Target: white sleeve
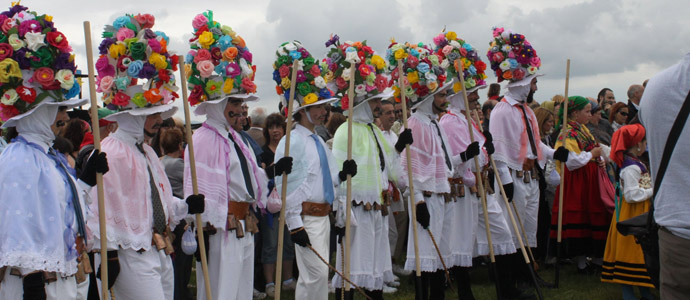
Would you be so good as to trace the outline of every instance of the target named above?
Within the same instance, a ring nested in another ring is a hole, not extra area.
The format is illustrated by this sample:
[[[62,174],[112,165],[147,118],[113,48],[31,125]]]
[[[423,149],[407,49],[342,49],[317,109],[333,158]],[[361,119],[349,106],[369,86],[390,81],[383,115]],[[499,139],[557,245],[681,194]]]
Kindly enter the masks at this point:
[[[495,163],[498,171],[498,175],[503,185],[508,184],[513,182],[513,179],[511,175],[510,171],[508,167],[504,162],[500,161],[496,161]]]
[[[575,154],[577,153],[571,151],[568,156],[568,158],[566,162],[566,165],[570,171],[572,171],[580,168],[586,165],[592,158],[592,153],[583,151],[578,154]]]
[[[173,204],[168,206],[169,224],[172,230],[176,227],[180,220],[187,218],[189,220],[187,217],[192,217],[188,213],[188,206],[185,200],[173,196],[173,200],[171,204]]]
[[[547,145],[542,141],[540,141],[539,145],[540,149],[547,159],[553,159],[553,154],[554,156],[555,149],[554,149]]]
[[[600,146],[602,150],[602,155],[607,163],[611,161],[610,158],[610,153],[611,149],[610,146],[605,145],[601,144],[600,145]]]
[[[641,188],[639,185],[639,181],[642,175],[640,168],[637,166],[630,166],[622,169],[620,175],[623,182],[623,194],[627,203],[635,203],[644,201],[650,198],[653,193],[653,189],[649,188]]]

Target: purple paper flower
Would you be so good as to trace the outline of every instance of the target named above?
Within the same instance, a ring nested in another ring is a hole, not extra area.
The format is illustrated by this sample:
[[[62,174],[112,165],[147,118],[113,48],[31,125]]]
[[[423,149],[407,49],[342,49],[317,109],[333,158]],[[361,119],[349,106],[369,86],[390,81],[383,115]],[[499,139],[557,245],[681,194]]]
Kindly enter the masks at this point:
[[[339,41],[339,37],[336,33],[336,35],[333,35],[325,44],[326,47],[328,47],[332,45],[334,45]]]
[[[58,70],[65,69],[66,69],[70,70],[74,72],[76,68],[74,61],[70,61],[70,55],[71,54],[62,52],[56,58],[54,64],[54,68]]]
[[[31,59],[26,56],[27,52],[27,48],[23,47],[13,52],[13,57],[15,61],[17,61],[21,69],[26,69],[30,68],[30,65]]]
[[[151,29],[147,28],[144,31],[144,38],[147,39],[155,39],[157,36]]]
[[[301,53],[301,58],[305,58],[309,56],[309,52],[304,48],[301,48],[297,50]]]
[[[8,17],[12,17],[17,13],[21,11],[27,10],[27,7],[26,7],[19,5],[14,5],[16,6],[12,6],[9,11],[3,12],[2,14]]]
[[[306,77],[303,71],[302,70],[298,70],[296,76],[297,83],[306,81]]]
[[[35,20],[27,20],[21,23],[20,23],[18,31],[20,36],[23,37],[28,32],[33,32],[37,33],[43,31],[39,22]]]
[[[107,54],[110,46],[117,41],[113,38],[104,38],[99,46],[99,54],[104,55],[102,54]]]
[[[242,58],[244,58],[247,62],[247,63],[251,64],[252,62],[253,57],[251,53],[252,52],[246,51],[245,50],[242,54]]]
[[[149,79],[154,77],[157,73],[155,66],[147,62],[145,62],[140,72],[139,73],[139,78],[144,78]]]
[[[241,70],[238,64],[233,62],[231,63],[229,63],[226,68],[226,72],[229,77],[233,77],[233,78],[241,74]]]

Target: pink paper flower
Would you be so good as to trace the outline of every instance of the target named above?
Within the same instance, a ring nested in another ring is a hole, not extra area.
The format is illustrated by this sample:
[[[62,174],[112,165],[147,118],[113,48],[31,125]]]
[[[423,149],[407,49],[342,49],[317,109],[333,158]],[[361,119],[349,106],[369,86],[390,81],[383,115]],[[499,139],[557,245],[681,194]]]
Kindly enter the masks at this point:
[[[111,76],[105,76],[100,79],[97,91],[100,92],[109,92],[112,87],[114,82],[114,78]]]
[[[442,48],[442,51],[444,55],[448,55],[453,49],[453,47],[449,45],[447,45]]]
[[[202,61],[197,64],[197,68],[200,73],[201,78],[207,78],[211,76],[214,70],[214,66],[212,62],[208,60],[204,60],[206,61]]]
[[[125,27],[121,27],[116,34],[116,37],[118,41],[123,41],[126,39],[135,37],[134,36],[134,32],[130,29]]]
[[[206,61],[211,59],[211,53],[206,49],[200,49],[194,58],[194,62],[198,64],[199,63],[203,61]]]
[[[208,19],[202,14],[197,14],[199,15],[195,16],[192,22],[193,28],[197,30],[205,25],[208,21]]]

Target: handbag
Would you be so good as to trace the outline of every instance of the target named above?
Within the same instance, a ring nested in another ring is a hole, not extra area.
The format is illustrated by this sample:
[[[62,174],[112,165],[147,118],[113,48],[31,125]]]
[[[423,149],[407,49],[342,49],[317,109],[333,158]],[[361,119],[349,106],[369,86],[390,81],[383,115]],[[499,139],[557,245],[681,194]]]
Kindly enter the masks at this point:
[[[267,200],[266,209],[272,214],[276,213],[281,211],[282,205],[282,200],[280,194],[274,186],[267,198]]]
[[[606,209],[610,214],[613,214],[615,209],[615,189],[612,183],[609,178],[606,168],[598,167],[598,179],[600,195],[600,198]]]
[[[643,251],[647,272],[656,288],[660,288],[659,273],[660,269],[658,235],[659,226],[655,221],[653,216],[654,210],[654,199],[657,194],[672,154],[679,137],[684,127],[690,112],[690,94],[689,92],[670,130],[660,163],[659,169],[655,177],[653,190],[652,203],[649,212],[640,215],[617,223],[616,228],[623,235],[633,235],[636,241],[641,247]]]

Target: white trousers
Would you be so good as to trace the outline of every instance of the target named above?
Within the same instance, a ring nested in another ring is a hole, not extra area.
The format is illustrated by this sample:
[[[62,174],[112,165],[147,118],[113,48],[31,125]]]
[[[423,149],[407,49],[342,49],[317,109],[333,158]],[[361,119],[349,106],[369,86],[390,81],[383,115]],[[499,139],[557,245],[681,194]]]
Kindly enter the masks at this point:
[[[513,241],[511,230],[507,221],[507,216],[503,208],[499,203],[504,201],[500,195],[498,188],[496,186],[494,195],[487,195],[487,208],[491,238],[495,255],[502,255],[516,253],[516,247]],[[476,255],[489,255],[489,250],[483,208],[479,198],[479,211],[477,235],[477,242]]]
[[[217,233],[209,237],[208,250],[208,268],[212,295],[214,300],[251,300],[253,295],[254,261],[254,238],[253,234],[246,232],[244,238],[237,239],[235,231],[226,231],[222,229],[218,229]],[[201,263],[197,261],[196,265],[197,275],[197,300],[207,299],[205,292],[205,285]],[[241,221],[243,226],[245,221]]]
[[[387,228],[384,227],[384,221],[380,211],[375,210],[365,211],[363,204],[352,208],[352,217],[356,219],[357,226],[351,226],[350,261],[350,279],[357,285],[368,290],[382,290],[384,282],[389,282],[393,280],[393,275],[391,269],[391,265],[390,248]],[[336,268],[342,272],[342,254],[341,247],[339,244],[337,248]],[[338,274],[333,276],[332,285],[337,288],[342,287],[342,280]]]
[[[295,250],[297,265],[300,272],[299,275],[295,292],[295,299],[316,300],[328,299],[328,275],[329,269],[327,265],[323,263],[311,249],[295,244]],[[330,224],[328,216],[321,217],[313,216],[303,216],[303,226],[309,237],[310,242],[312,246],[324,259],[328,260],[329,256],[330,238]]]
[[[525,236],[522,235],[523,243],[527,246],[533,248],[537,247],[536,238],[538,223],[539,199],[539,188],[538,179],[530,179],[530,183],[524,183],[524,178],[518,178],[514,169],[511,173],[513,178],[514,192],[513,201],[523,225],[527,236],[527,241],[525,241]],[[519,243],[513,226],[502,198],[499,202],[504,212],[504,216],[513,236],[513,240],[516,248],[519,248]],[[513,213],[514,218],[520,234],[523,234],[519,222],[512,204],[511,203],[510,208]],[[497,193],[494,195],[498,195],[498,189]]]
[[[449,250],[448,256],[444,257],[447,267],[459,266],[464,267],[471,267],[476,242],[478,210],[479,201],[476,196],[471,194],[469,188],[463,185],[465,192],[465,196],[450,202],[446,203],[446,211],[444,219],[444,225],[443,234],[441,241]]]
[[[85,300],[87,296],[80,297],[77,291],[77,285],[75,277],[73,276],[65,278],[58,276],[57,281],[45,284],[45,290],[48,300]],[[0,285],[0,299],[5,300],[23,300],[23,286],[22,277],[11,275],[9,266],[6,270],[4,279]],[[88,286],[88,280],[86,282]]]
[[[158,299],[172,300],[174,288],[174,276],[171,258],[165,254],[165,250],[156,250],[153,245],[149,251],[144,251],[140,253],[132,249],[118,249],[118,256],[120,267],[120,272],[112,288],[113,294],[117,300]]]
[[[410,218],[408,229],[408,234],[407,257],[404,268],[407,270],[415,270],[415,260],[413,226],[417,226],[418,240],[418,245],[421,271],[426,272],[434,272],[438,270],[443,270],[443,266],[439,258],[439,255],[435,248],[428,231],[431,231],[439,247],[441,254],[444,258],[449,254],[449,250],[446,244],[441,243],[441,238],[445,233],[443,232],[444,224],[444,220],[446,212],[444,198],[440,195],[435,193],[428,197],[423,197],[421,192],[415,194],[415,199],[424,199],[427,205],[430,217],[430,224],[428,230],[423,229],[415,219],[411,215],[411,209],[408,209]]]

